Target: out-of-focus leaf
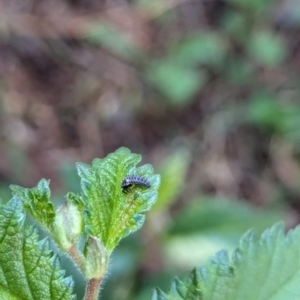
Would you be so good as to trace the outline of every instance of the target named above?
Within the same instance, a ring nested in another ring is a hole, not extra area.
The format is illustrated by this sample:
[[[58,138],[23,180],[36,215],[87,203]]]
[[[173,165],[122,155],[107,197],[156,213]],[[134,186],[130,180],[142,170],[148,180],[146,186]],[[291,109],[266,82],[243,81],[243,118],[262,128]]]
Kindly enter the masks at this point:
[[[142,51],[135,42],[130,35],[120,29],[116,28],[113,24],[105,23],[96,23],[91,25],[87,28],[87,32],[86,39],[91,43],[100,45],[113,52],[119,55],[128,59],[136,59],[142,55]]]
[[[193,67],[197,64],[201,64],[217,66],[221,63],[225,56],[226,55],[227,47],[226,43],[222,37],[214,33],[210,32],[201,33],[195,34],[188,36],[178,44],[175,45],[171,51],[170,55],[170,59],[175,61],[178,64],[184,66],[189,66]]]
[[[177,196],[180,192],[185,182],[186,173],[190,162],[190,154],[186,151],[180,150],[171,155],[166,159],[162,165],[159,170],[161,177],[161,184],[159,190],[158,199],[153,208],[156,210],[160,210],[165,207],[169,205],[175,200]]]
[[[198,265],[205,263],[210,256],[221,249],[226,249],[228,252],[233,250],[240,236],[236,234],[234,237],[228,233],[228,235],[224,234],[220,234],[204,233],[189,233],[191,234],[171,236],[164,241],[163,250],[164,264],[168,270],[172,270],[173,274],[191,269]]]
[[[248,229],[254,227],[256,231],[261,231],[275,222],[283,218],[282,213],[279,209],[257,209],[246,203],[230,200],[225,198],[205,197],[203,198],[196,198],[184,209],[176,215],[170,233],[175,235],[194,233],[210,234],[227,235],[227,237],[240,235]]]
[[[236,39],[238,38],[239,40],[244,41],[246,36],[247,30],[247,18],[240,12],[230,10],[226,12],[225,11],[222,21],[222,25],[224,29],[232,35]]]
[[[263,31],[255,31],[249,41],[248,46],[249,53],[253,56],[258,63],[270,67],[275,67],[279,65],[283,62],[287,55],[287,51],[284,42],[279,35],[277,35],[271,32]]]
[[[232,4],[239,5],[239,6],[244,8],[245,9],[250,9],[255,12],[263,12],[268,6],[272,0],[229,0]]]
[[[257,93],[251,98],[248,109],[248,120],[251,122],[264,128],[270,129],[274,131],[278,134],[282,134],[286,138],[291,139],[289,140],[293,141],[299,140],[299,132],[300,120],[299,116],[300,112],[300,106],[293,104],[289,104],[283,103],[278,101],[277,97],[267,93]]]
[[[152,64],[147,71],[147,77],[150,82],[161,92],[168,97],[169,101],[173,104],[179,104],[181,105],[190,103],[192,101],[192,97],[202,88],[206,80],[206,76],[204,72],[198,71],[193,70],[193,69],[178,65],[171,61],[161,61]]]
[[[168,293],[165,293],[158,289],[153,292],[152,300],[178,300],[182,299],[225,300],[238,300],[242,299],[255,300],[292,300],[300,298],[299,282],[300,280],[300,265],[299,261],[300,251],[300,226],[285,235],[283,225],[280,223],[275,225],[270,229],[265,231],[259,240],[252,231],[248,231],[241,239],[238,247],[234,252],[230,260],[226,251],[222,251],[218,253],[203,267],[193,270],[188,278],[182,281],[175,278]]]
[[[261,232],[270,225],[283,218],[283,213],[278,209],[271,209],[265,210],[257,209],[245,203],[224,199],[209,197],[199,198],[192,201],[191,204],[175,216],[172,227],[170,227],[170,236],[165,240],[164,249],[165,262],[170,268],[182,270],[203,262],[210,256],[221,248],[229,250],[233,249],[241,235],[249,228],[254,228],[257,232]],[[185,252],[188,247],[189,251]],[[197,250],[201,247],[201,251]]]
[[[252,122],[263,127],[274,130],[281,130],[283,123],[284,113],[276,97],[269,94],[263,93],[256,93],[250,100],[248,111],[248,119]]]

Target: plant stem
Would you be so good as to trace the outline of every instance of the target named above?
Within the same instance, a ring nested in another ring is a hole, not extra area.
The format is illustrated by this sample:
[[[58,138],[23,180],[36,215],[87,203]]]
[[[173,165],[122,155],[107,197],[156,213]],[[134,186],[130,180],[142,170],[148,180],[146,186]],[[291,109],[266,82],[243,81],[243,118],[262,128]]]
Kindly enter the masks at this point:
[[[84,269],[84,259],[82,255],[79,251],[75,245],[68,250],[69,257],[70,256],[81,271],[82,273]]]
[[[95,279],[90,279],[87,284],[86,290],[84,298],[84,300],[97,300],[99,295],[100,287],[102,279],[103,278],[98,279],[94,278]]]

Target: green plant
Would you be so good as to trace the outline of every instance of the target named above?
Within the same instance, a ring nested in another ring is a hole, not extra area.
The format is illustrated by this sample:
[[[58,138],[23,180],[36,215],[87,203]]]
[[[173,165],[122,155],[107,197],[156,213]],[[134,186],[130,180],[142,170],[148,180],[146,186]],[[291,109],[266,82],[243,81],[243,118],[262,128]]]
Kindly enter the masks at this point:
[[[67,203],[56,210],[50,199],[49,181],[42,179],[36,187],[28,189],[12,185],[13,198],[6,204],[0,207],[0,299],[16,300],[21,299],[75,299],[73,292],[74,280],[66,276],[60,265],[58,256],[53,254],[49,244],[51,239],[55,242],[60,251],[66,254],[72,259],[87,281],[85,300],[98,299],[100,285],[106,273],[111,254],[121,239],[140,228],[145,220],[144,214],[155,203],[161,176],[154,174],[153,169],[150,165],[136,166],[141,159],[140,155],[131,153],[127,148],[122,148],[102,159],[96,159],[89,165],[77,163],[77,171],[81,181],[81,192],[66,194]],[[285,235],[283,223],[278,223],[262,234],[261,238],[257,238],[252,231],[248,231],[241,240],[231,259],[226,251],[220,251],[203,267],[195,269],[183,282],[176,278],[172,283],[170,291],[166,293],[157,288],[153,293],[152,300],[208,299],[212,300],[257,299],[287,300],[298,299],[300,292],[298,283],[300,279],[300,226]],[[148,179],[152,187],[132,186],[130,193],[122,193],[121,182],[128,174],[137,174]],[[26,211],[51,237],[39,241],[37,230],[26,221]],[[215,216],[217,202],[209,203],[207,212]],[[197,201],[191,210],[188,218],[192,220],[194,215],[197,219]],[[177,230],[186,228],[186,224],[182,223],[178,218]],[[164,198],[172,198],[177,194],[166,192]],[[176,154],[170,161],[179,162]],[[161,206],[169,202],[162,199]],[[166,174],[169,174],[165,165]]]
[[[51,253],[48,238],[38,242],[38,236],[34,227],[26,224],[25,211],[29,213],[33,218],[49,235],[53,239],[60,250],[69,255],[87,280],[87,286],[85,296],[86,300],[97,299],[101,282],[107,270],[110,255],[121,239],[140,228],[145,220],[144,214],[156,200],[160,179],[159,175],[153,174],[153,169],[150,165],[136,166],[141,160],[141,156],[130,152],[127,148],[120,148],[115,152],[102,159],[95,159],[90,166],[82,163],[77,163],[77,172],[81,179],[81,194],[70,193],[66,195],[67,202],[56,211],[50,199],[49,181],[42,179],[36,187],[30,189],[12,185],[13,199],[0,209],[0,250],[1,254],[0,263],[0,299],[75,299],[72,293],[73,279],[65,278],[58,261],[58,257]],[[151,184],[151,188],[145,189],[133,187],[130,193],[123,193],[120,184],[124,177],[129,174],[138,174],[147,178]]]
[[[153,294],[152,300],[194,299],[235,300],[245,299],[250,300],[278,300],[282,299],[287,300],[299,299],[300,295],[300,290],[299,286],[300,274],[299,270],[300,266],[299,260],[300,252],[300,227],[290,231],[286,236],[284,232],[284,227],[282,223],[278,223],[268,230],[263,233],[260,239],[255,236],[252,230],[248,231],[241,239],[238,248],[234,251],[231,260],[226,251],[221,251],[214,256],[204,267],[198,269],[194,269],[188,277],[183,281],[175,278],[168,293],[164,293],[160,289],[156,289]]]

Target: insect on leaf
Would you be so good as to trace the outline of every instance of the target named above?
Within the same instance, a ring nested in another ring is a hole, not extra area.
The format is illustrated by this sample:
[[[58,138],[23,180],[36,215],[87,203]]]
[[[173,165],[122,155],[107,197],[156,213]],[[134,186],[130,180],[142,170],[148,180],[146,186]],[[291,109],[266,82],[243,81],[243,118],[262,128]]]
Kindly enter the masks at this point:
[[[85,223],[91,235],[98,237],[110,253],[118,243],[120,239],[135,231],[141,227],[145,218],[144,213],[151,208],[157,197],[157,191],[160,181],[160,176],[154,174],[152,166],[148,165],[144,165],[140,167],[135,167],[141,160],[141,156],[130,152],[129,149],[122,147],[113,153],[102,159],[95,159],[91,166],[81,163],[77,164],[78,173],[81,179],[82,196],[86,208]],[[138,185],[132,187],[129,193],[122,192],[121,183],[127,176],[135,174],[143,177],[150,183],[151,187],[140,186]]]

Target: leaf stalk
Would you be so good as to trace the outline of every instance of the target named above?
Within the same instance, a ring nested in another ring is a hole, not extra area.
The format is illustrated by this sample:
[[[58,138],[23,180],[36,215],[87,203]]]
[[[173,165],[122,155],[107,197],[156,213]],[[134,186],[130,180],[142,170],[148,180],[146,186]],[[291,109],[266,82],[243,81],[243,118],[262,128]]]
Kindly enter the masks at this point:
[[[102,280],[102,278],[98,279],[99,278],[93,278],[88,281],[86,288],[85,297],[84,295],[84,300],[97,300],[99,295],[100,287]]]

